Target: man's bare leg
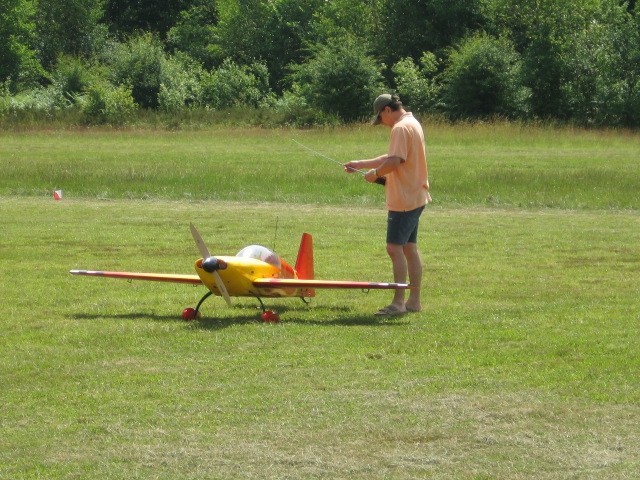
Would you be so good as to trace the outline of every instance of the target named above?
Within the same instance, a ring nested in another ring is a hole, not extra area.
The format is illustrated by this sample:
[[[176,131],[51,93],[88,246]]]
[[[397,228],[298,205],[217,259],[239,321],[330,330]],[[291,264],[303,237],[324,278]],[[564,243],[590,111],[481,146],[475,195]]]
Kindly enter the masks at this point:
[[[387,243],[387,252],[392,262],[394,282],[399,283],[405,283],[407,278],[408,270],[407,260],[405,256],[404,249],[402,245]],[[405,297],[404,290],[398,289],[395,291],[392,303],[394,305],[404,312],[405,309]]]
[[[408,243],[403,248],[403,253],[406,260],[409,282],[414,288],[410,289],[409,297],[405,305],[406,309],[412,311],[419,311],[422,309],[421,302],[421,289],[420,291],[423,270],[421,258],[416,243]]]

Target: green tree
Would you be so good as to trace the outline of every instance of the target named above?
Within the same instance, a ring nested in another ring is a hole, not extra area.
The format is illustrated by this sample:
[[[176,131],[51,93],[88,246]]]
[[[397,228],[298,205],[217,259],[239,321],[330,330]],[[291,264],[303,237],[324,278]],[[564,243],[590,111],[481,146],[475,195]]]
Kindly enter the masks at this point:
[[[568,43],[566,60],[567,64],[566,77],[562,87],[571,118],[586,124],[636,126],[640,125],[640,18],[629,13],[625,5],[605,1],[594,18],[582,31],[576,32]]]
[[[314,45],[311,58],[303,64],[295,66],[292,76],[294,92],[305,100],[307,104],[328,113],[338,115],[343,121],[354,121],[370,116],[371,103],[383,88],[380,64],[369,54],[365,46],[359,40],[352,37],[346,37],[341,39],[333,39],[328,45]]]
[[[26,0],[3,0],[0,4],[0,82],[9,82],[12,92],[24,85],[29,86],[35,84],[45,73],[36,57],[36,53],[33,47],[35,42],[35,7],[32,1]]]
[[[469,34],[482,28],[485,20],[480,7],[483,0],[386,0],[377,14],[379,18],[378,29],[371,37],[375,42],[375,49],[386,64],[392,65],[401,58],[410,57],[416,61],[420,59],[424,51],[431,51],[438,55],[444,49],[454,44]]]
[[[529,91],[523,84],[520,57],[509,42],[504,39],[497,39],[481,33],[470,37],[462,42],[459,48],[452,52],[444,76],[442,97],[446,112],[452,119],[485,118],[496,116],[515,118],[524,116],[528,110]]]
[[[106,0],[104,19],[111,32],[123,37],[136,33],[146,32],[156,34],[163,38],[169,30],[177,21],[179,13],[189,7],[192,2],[191,0]]]
[[[395,64],[392,69],[397,87],[397,91],[404,104],[408,106],[412,111],[426,112],[433,109],[438,97],[439,91],[439,87],[436,80],[436,74],[438,70],[438,64],[435,55],[430,52],[425,52],[422,56],[419,66],[409,57],[403,59]]]
[[[158,38],[149,33],[130,38],[126,43],[117,45],[111,65],[112,82],[116,85],[125,85],[130,88],[135,102],[142,108],[157,108],[159,104],[158,95],[160,91],[163,63],[167,60],[162,44]]]
[[[184,52],[199,62],[207,68],[212,68],[221,56],[219,44],[217,40],[216,26],[218,22],[218,11],[216,7],[216,3],[210,0],[196,0],[189,8],[180,12],[175,26],[170,29],[167,35],[167,44],[175,50]]]
[[[286,68],[289,64],[298,63],[305,57],[302,48],[305,37],[308,33],[309,25],[314,13],[325,0],[227,0],[219,2],[219,22],[215,31],[219,48],[218,64],[228,58],[241,65],[249,65],[255,62],[262,62],[268,66],[272,86],[277,91],[281,91],[285,87],[281,82],[287,72]]]
[[[333,39],[351,36],[365,43],[370,47],[375,45],[374,37],[382,31],[387,18],[378,13],[384,11],[387,0],[368,0],[364,1],[342,0],[333,0],[321,4],[314,15],[309,33],[305,37],[308,44],[327,44]]]
[[[38,40],[38,54],[44,66],[49,69],[57,60],[61,54],[89,57],[104,40],[106,36],[106,29],[99,22],[103,15],[105,0],[38,0],[36,27]]]
[[[488,27],[495,36],[506,36],[512,41],[523,60],[523,73],[526,85],[532,90],[532,114],[544,118],[567,118],[567,107],[562,91],[562,86],[566,73],[566,50],[569,42],[576,32],[582,31],[592,18],[601,0],[567,0],[560,2],[556,0],[488,0],[483,4],[486,18],[490,19]]]

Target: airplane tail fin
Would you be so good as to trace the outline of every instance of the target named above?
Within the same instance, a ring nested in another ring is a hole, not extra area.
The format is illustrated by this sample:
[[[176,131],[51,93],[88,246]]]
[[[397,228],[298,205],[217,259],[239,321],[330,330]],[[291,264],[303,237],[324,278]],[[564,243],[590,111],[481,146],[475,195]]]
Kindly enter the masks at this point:
[[[295,266],[299,279],[309,280],[314,279],[313,241],[311,235],[307,233],[303,233]],[[311,297],[315,296],[315,289],[306,289],[303,293],[305,297]]]

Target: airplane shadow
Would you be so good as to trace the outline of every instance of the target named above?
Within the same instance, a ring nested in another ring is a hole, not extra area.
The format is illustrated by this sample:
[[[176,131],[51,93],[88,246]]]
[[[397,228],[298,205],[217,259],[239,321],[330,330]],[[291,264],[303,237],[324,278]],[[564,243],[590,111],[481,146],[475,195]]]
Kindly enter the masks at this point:
[[[341,326],[400,326],[409,324],[408,320],[402,316],[388,317],[377,317],[372,314],[368,315],[352,312],[350,308],[341,306],[323,307],[323,309],[331,312],[328,318],[316,319],[305,318],[306,310],[299,308],[279,305],[275,309],[280,316],[280,324],[289,324],[330,327]],[[194,329],[219,330],[235,325],[250,323],[263,323],[260,318],[261,309],[253,309],[243,308],[243,312],[236,312],[230,311],[222,317],[209,317],[203,312],[203,317],[191,323]]]
[[[289,324],[331,327],[342,326],[401,326],[409,324],[408,320],[403,316],[387,317],[377,317],[373,314],[367,315],[351,312],[350,308],[339,306],[322,308],[331,311],[330,318],[322,319],[311,319],[299,314],[307,311],[298,308],[279,305],[276,309],[282,320],[274,325],[283,324]],[[242,306],[230,309],[225,309],[224,315],[218,316],[208,315],[206,311],[202,312],[202,317],[193,321],[184,322],[190,328],[201,330],[222,330],[233,326],[252,323],[263,323],[260,317],[261,310],[257,308],[251,308]],[[109,315],[80,313],[72,316],[78,320],[96,320],[100,319],[133,320],[150,319],[156,321],[182,321],[179,315],[162,315],[150,312],[140,312],[138,313],[114,314]]]

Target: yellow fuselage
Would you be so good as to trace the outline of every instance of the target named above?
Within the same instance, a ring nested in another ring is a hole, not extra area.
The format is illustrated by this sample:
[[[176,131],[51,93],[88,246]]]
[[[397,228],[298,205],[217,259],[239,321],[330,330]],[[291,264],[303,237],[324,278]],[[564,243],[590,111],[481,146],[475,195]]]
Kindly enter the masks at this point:
[[[217,271],[225,285],[230,296],[273,297],[281,297],[302,296],[301,290],[297,288],[259,288],[253,285],[253,280],[261,278],[297,278],[296,272],[282,260],[283,268],[279,268],[263,261],[251,258],[216,256],[216,258],[226,264],[226,268]],[[216,286],[213,274],[202,269],[202,259],[195,261],[195,269],[203,284],[216,295],[221,296],[220,292]]]

